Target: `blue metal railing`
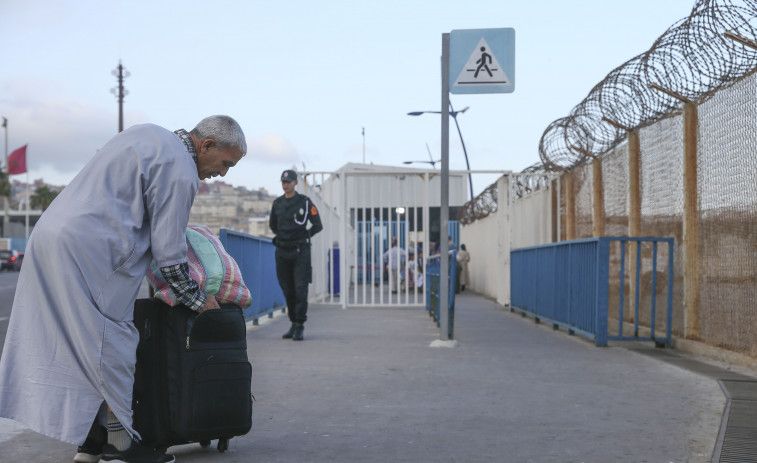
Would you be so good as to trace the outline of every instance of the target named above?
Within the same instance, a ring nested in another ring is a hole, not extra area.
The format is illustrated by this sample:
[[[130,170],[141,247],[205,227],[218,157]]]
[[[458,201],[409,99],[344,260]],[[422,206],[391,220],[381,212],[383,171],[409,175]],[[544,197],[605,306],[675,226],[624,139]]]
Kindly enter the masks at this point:
[[[660,338],[656,336],[657,302],[658,244],[668,244],[667,280],[667,300],[665,345],[670,346],[672,337],[673,252],[674,238],[658,238],[600,237],[511,250],[511,310],[516,310],[551,321],[554,325],[566,327],[571,333],[576,332],[595,340],[596,346],[606,346],[608,340],[650,340],[661,345]],[[644,243],[652,243],[651,263],[650,337],[639,337],[642,261],[641,248]],[[635,289],[633,296],[633,336],[624,336],[623,331],[625,313],[624,300],[625,262],[628,242],[637,243],[636,254]],[[611,242],[619,242],[620,264],[613,267],[613,277],[618,289],[618,330],[616,335],[608,335]]]
[[[426,309],[439,327],[441,318],[440,312],[441,260],[441,254],[436,254],[431,256],[426,259],[425,267],[426,289]],[[449,273],[449,295],[448,304],[449,310],[448,325],[448,338],[453,340],[454,324],[455,286],[457,269],[456,268],[456,250],[449,251],[450,258]]]
[[[236,261],[240,268],[244,282],[251,292],[252,296],[252,305],[244,310],[245,318],[257,324],[260,317],[267,314],[271,319],[275,310],[285,310],[286,303],[277,280],[275,266],[275,248],[271,240],[242,233],[220,229],[220,240],[226,250]]]

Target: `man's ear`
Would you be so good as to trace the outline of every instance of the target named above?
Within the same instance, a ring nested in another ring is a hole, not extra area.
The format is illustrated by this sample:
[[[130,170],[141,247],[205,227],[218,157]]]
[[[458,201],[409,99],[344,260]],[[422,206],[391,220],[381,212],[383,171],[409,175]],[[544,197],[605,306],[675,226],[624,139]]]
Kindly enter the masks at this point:
[[[207,138],[202,140],[200,147],[202,152],[207,152],[207,151],[215,146],[215,142],[213,139]]]

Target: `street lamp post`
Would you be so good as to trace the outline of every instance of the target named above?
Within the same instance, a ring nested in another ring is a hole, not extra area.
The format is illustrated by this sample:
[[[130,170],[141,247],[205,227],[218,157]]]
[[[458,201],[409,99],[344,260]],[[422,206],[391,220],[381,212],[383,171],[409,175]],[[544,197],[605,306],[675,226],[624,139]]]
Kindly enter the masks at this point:
[[[469,109],[467,106],[463,109],[459,111],[455,111],[450,101],[450,111],[449,113],[454,119],[464,153],[469,179],[469,184],[471,200],[474,198],[473,192],[472,181],[472,177],[470,171],[470,166],[467,151],[457,119],[457,115],[460,113],[463,113]],[[441,111],[416,111],[407,113],[408,115],[413,116],[419,116],[425,113],[441,114]]]
[[[440,159],[436,160],[434,160],[427,142],[426,144],[427,149],[429,156],[429,160],[427,161],[416,160],[410,161],[403,161],[404,164],[421,163],[426,163],[431,164],[432,168],[435,168],[436,163],[440,162],[441,160]]]

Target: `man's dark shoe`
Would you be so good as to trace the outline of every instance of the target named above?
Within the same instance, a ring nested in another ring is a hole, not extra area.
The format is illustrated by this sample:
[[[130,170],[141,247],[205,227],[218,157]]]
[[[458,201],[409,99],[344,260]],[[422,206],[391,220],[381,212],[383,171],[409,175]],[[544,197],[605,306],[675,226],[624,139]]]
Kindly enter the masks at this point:
[[[103,451],[103,447],[107,442],[107,429],[94,422],[85,441],[85,442],[77,448],[77,453],[74,457],[73,461],[76,463],[99,463]]]
[[[283,339],[292,339],[295,332],[296,327],[296,323],[292,323],[290,329],[285,333],[282,336]]]
[[[302,324],[296,324],[292,338],[295,341],[302,341],[304,338],[303,334],[304,332],[304,325]]]
[[[130,446],[127,450],[120,451],[110,444],[106,444],[103,449],[102,461],[109,461],[115,463],[171,463],[175,462],[174,456],[170,454],[166,454],[157,450],[142,445],[137,441],[133,439]]]

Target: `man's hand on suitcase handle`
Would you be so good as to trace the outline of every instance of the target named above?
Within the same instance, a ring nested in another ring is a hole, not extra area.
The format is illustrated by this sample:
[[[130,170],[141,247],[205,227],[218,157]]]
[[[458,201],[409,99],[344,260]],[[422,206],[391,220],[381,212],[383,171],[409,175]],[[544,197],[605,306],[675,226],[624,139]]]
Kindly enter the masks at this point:
[[[220,309],[220,307],[216,299],[213,295],[210,294],[206,294],[207,298],[205,305],[197,313],[201,313],[207,310]]]

